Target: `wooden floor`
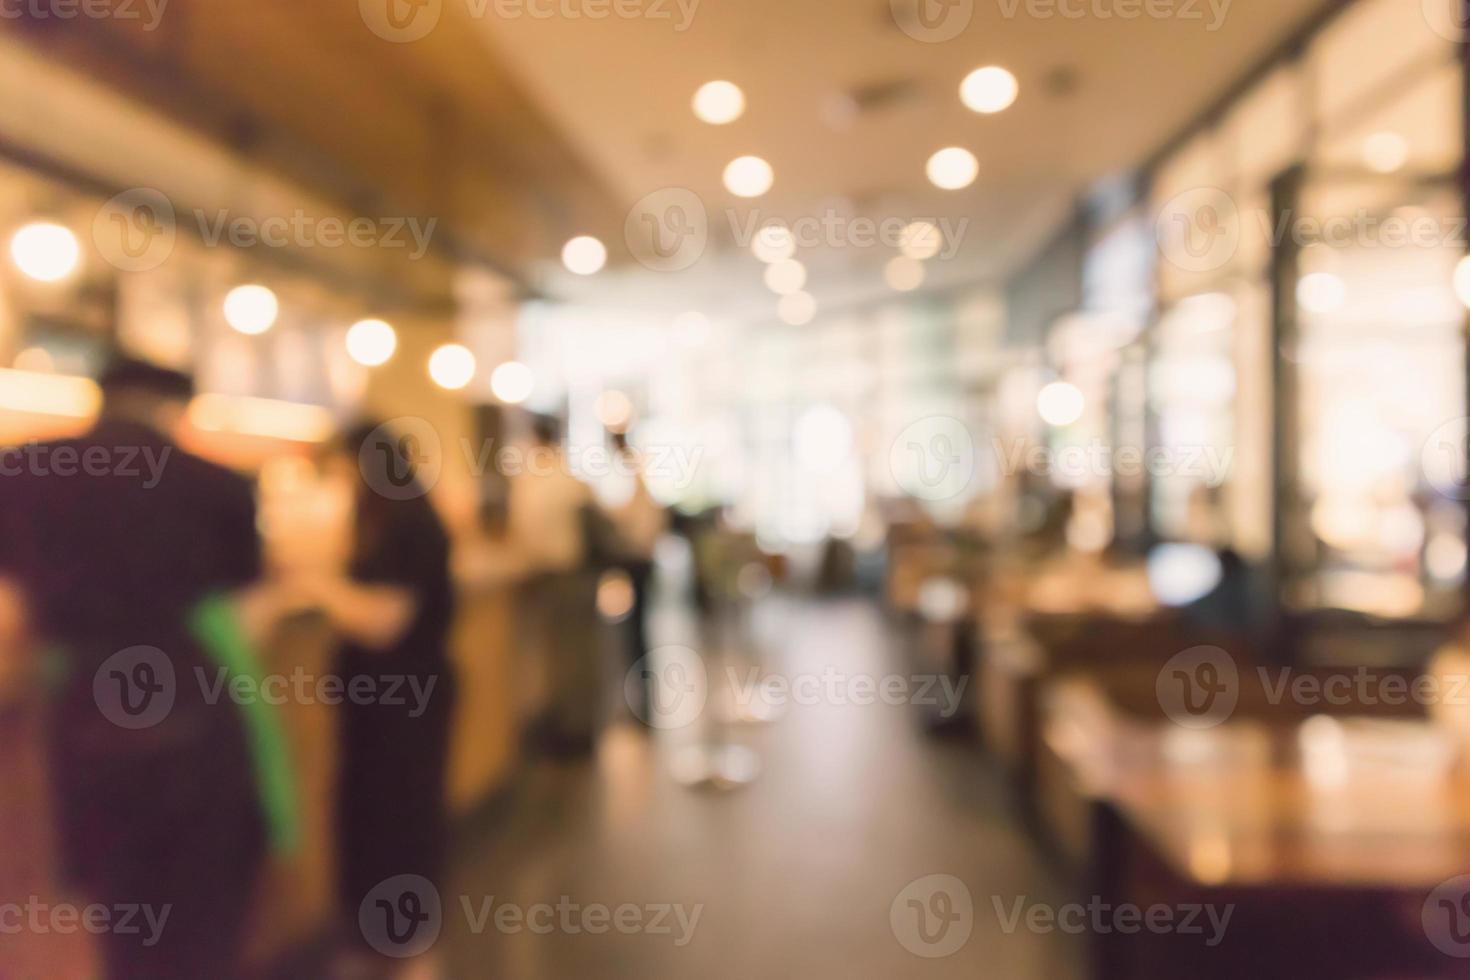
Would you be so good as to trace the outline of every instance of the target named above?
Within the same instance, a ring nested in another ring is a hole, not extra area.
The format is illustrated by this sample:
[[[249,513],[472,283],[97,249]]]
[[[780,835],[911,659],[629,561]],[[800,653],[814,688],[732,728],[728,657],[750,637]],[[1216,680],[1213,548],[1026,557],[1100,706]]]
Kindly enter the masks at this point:
[[[792,704],[776,721],[642,735],[623,725],[608,732],[593,764],[535,764],[520,778],[504,813],[461,852],[444,898],[444,942],[456,980],[475,978],[896,977],[1003,977],[1009,980],[1068,980],[1079,976],[1082,949],[1074,937],[1003,931],[997,907],[1069,900],[1011,818],[999,779],[968,742],[935,740],[919,730],[919,711],[908,705]],[[761,603],[739,642],[698,637],[676,611],[659,613],[654,642],[757,650],[763,667],[791,676],[838,670],[845,676],[909,674],[901,649],[875,608],[860,601],[815,602],[774,598]],[[733,791],[687,788],[673,776],[691,743],[702,738],[741,744],[755,750],[764,769],[752,785]],[[688,929],[670,912],[671,932],[573,932],[583,909],[635,905],[650,924],[660,906],[683,906]],[[506,903],[535,916],[544,934],[495,927],[495,913]],[[918,932],[917,908],[933,911],[927,934]],[[973,911],[972,926],[956,918],[967,894]],[[571,911],[530,911],[538,902]],[[935,898],[932,875],[948,875]]]

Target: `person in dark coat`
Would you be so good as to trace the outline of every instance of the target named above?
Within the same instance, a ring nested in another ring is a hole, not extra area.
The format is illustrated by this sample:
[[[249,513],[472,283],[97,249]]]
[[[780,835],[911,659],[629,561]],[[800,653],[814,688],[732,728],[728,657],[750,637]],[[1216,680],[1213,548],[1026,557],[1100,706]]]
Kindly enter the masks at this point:
[[[249,585],[261,574],[253,494],[247,480],[180,449],[170,437],[194,391],[189,376],[138,361],[117,358],[100,376],[103,401],[97,422],[79,438],[0,449],[0,579],[21,596],[29,631],[46,655],[53,696],[47,733],[62,856],[69,882],[91,903],[152,913],[156,926],[109,929],[98,938],[107,980],[225,980],[236,976],[256,878],[264,860],[265,840],[243,718],[229,697],[212,697],[198,678],[213,676],[215,666],[188,624],[202,600]]]

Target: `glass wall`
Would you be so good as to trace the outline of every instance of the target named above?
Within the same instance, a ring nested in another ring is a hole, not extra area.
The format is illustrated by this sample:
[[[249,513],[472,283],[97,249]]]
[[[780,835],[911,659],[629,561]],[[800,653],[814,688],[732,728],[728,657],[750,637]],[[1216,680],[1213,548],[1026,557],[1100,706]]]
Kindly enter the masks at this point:
[[[1274,557],[1284,600],[1294,609],[1337,608],[1395,617],[1446,616],[1459,608],[1465,564],[1463,494],[1439,492],[1434,474],[1433,437],[1465,416],[1464,306],[1455,298],[1455,271],[1466,249],[1463,202],[1456,175],[1463,153],[1462,73],[1455,44],[1428,26],[1417,4],[1364,0],[1333,19],[1297,56],[1264,75],[1234,106],[1163,161],[1152,186],[1162,254],[1159,281],[1162,309],[1154,329],[1149,394],[1158,444],[1174,453],[1212,451],[1230,459],[1218,488],[1196,474],[1153,474],[1154,525],[1167,537],[1230,542],[1249,557]]]

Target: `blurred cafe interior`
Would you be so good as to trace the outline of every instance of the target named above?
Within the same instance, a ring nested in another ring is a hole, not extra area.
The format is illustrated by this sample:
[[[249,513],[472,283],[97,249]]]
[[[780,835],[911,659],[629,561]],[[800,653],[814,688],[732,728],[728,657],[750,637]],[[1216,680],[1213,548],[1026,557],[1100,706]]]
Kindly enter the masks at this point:
[[[1422,980],[1470,976],[1470,405],[1466,9],[1447,0],[0,0],[0,732],[0,980],[351,980],[357,978],[1005,977],[1014,980]]]

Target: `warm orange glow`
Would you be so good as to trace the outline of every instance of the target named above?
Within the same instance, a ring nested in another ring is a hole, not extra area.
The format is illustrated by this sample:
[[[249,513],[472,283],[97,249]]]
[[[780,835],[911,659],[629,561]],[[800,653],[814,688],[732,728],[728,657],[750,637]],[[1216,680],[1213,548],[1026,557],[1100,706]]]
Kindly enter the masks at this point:
[[[76,418],[88,418],[96,414],[101,404],[101,393],[96,384],[88,378],[18,370],[0,369],[0,410]]]
[[[223,432],[301,442],[321,443],[330,438],[335,430],[335,422],[330,412],[321,406],[259,398],[213,394],[200,394],[189,406],[187,419],[194,428],[206,432]]]

